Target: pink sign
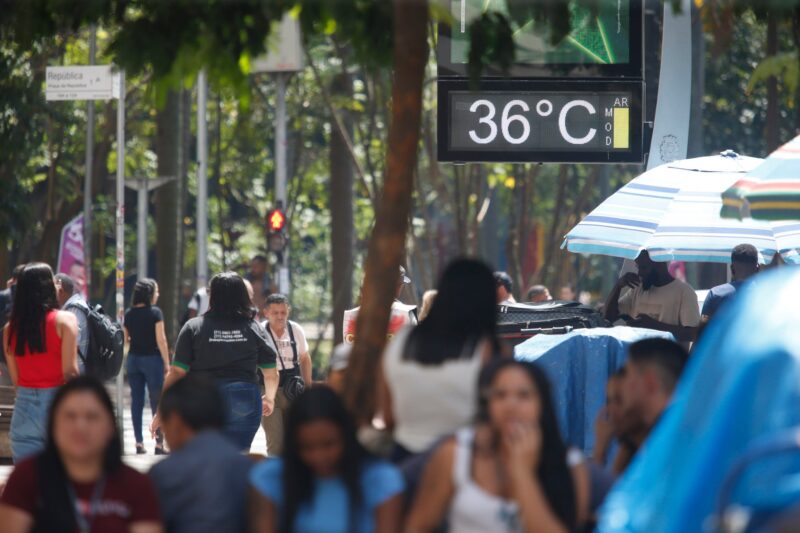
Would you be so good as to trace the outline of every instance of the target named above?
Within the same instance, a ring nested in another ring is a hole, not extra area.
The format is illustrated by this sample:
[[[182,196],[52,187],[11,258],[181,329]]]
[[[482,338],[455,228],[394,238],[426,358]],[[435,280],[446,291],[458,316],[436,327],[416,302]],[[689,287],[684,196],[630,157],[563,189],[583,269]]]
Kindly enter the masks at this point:
[[[83,215],[80,214],[67,223],[62,230],[58,260],[57,273],[64,273],[71,277],[77,284],[77,288],[85,298],[87,298],[86,285],[86,272],[84,248],[83,227]]]

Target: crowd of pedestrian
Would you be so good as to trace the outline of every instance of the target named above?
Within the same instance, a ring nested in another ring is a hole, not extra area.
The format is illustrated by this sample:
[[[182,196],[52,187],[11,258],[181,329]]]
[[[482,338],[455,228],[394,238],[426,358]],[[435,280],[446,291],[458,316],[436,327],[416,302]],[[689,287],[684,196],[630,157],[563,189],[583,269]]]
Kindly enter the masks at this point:
[[[334,349],[328,383],[313,383],[308,344],[303,327],[290,319],[291,305],[286,295],[273,293],[258,256],[247,277],[229,271],[217,275],[189,301],[189,315],[170,355],[155,280],[138,280],[124,324],[136,454],[146,453],[142,416],[146,388],[154,416],[150,429],[157,455],[166,455],[146,476],[125,465],[112,403],[102,383],[85,373],[87,307],[68,275],[54,276],[49,266],[35,262],[15,269],[11,302],[0,302],[11,310],[1,343],[17,396],[10,433],[15,468],[0,498],[0,531],[169,532],[236,531],[583,531],[593,525],[598,507],[616,479],[624,473],[666,411],[689,358],[688,348],[702,325],[758,271],[758,251],[746,244],[732,251],[732,282],[712,290],[701,315],[694,291],[644,252],[636,259],[637,272],[623,275],[609,296],[604,312],[609,320],[670,333],[676,341],[652,337],[629,346],[626,363],[608,380],[606,405],[595,422],[594,452],[589,458],[562,438],[548,374],[537,364],[515,360],[497,333],[497,306],[515,305],[511,277],[471,258],[454,260],[444,271],[435,291],[426,292],[421,313],[399,301],[400,290],[411,280],[401,267],[388,342],[380,364],[376,421],[360,427],[347,411],[339,394],[343,390],[352,338]],[[260,425],[266,434],[266,454],[247,455]],[[532,286],[526,296],[534,302],[551,300],[547,287]],[[574,289],[564,286],[559,296],[575,298]],[[377,431],[389,445],[375,441]]]

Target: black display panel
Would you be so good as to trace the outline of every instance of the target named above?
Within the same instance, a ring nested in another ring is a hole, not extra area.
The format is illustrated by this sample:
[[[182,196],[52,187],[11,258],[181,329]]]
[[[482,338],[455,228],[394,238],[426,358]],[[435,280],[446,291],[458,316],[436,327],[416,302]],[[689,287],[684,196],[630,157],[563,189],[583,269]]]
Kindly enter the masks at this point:
[[[511,21],[515,46],[515,61],[509,72],[503,72],[496,66],[486,66],[483,77],[505,77],[538,78],[544,77],[641,78],[643,70],[642,53],[643,17],[642,0],[599,0],[594,10],[574,2],[569,4],[571,31],[560,43],[554,45],[549,42],[549,30],[545,22],[533,20]],[[440,23],[437,51],[439,76],[463,77],[467,75],[467,60],[470,40],[469,31],[470,23],[486,11],[508,14],[507,0],[449,0],[452,25]]]
[[[642,104],[643,84],[639,81],[592,82],[572,80],[551,81],[535,80],[483,80],[475,91],[466,80],[440,80],[438,99],[438,159],[442,162],[595,162],[599,163],[622,162],[638,163],[642,161]]]

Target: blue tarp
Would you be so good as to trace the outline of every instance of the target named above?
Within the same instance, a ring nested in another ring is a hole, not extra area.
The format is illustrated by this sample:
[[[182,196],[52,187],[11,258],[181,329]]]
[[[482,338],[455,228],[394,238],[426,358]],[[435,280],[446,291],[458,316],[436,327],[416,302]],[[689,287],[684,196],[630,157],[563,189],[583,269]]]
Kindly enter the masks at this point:
[[[519,360],[534,361],[545,369],[552,384],[555,407],[565,441],[570,444],[590,453],[594,445],[594,421],[599,411],[605,404],[605,388],[609,377],[625,363],[628,345],[645,338],[658,337],[673,339],[672,334],[647,329],[624,327],[580,329],[562,335],[538,335],[515,347],[515,357]]]
[[[776,272],[760,275],[739,294],[733,304],[721,309],[699,343],[676,390],[671,406],[601,508],[599,526],[600,532],[690,532],[710,530],[721,486],[735,462],[755,441],[800,425],[800,272],[789,268]],[[762,484],[746,484],[739,489],[738,499],[768,501],[773,489]]]

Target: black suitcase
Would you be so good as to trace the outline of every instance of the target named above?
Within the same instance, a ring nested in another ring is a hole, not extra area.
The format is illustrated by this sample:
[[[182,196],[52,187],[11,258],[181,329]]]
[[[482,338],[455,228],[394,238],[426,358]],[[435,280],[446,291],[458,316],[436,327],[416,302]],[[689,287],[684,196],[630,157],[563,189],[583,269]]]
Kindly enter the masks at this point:
[[[498,333],[500,337],[512,345],[516,345],[538,334],[563,334],[576,329],[602,327],[611,326],[601,314],[591,307],[576,302],[562,301],[550,301],[538,303],[519,303],[498,305]]]

